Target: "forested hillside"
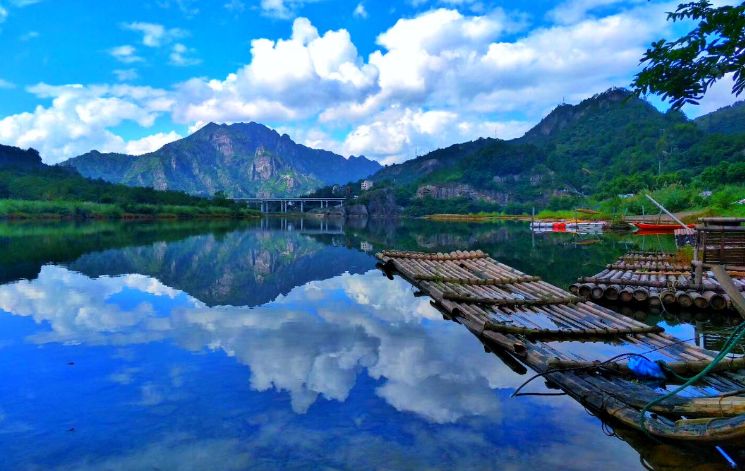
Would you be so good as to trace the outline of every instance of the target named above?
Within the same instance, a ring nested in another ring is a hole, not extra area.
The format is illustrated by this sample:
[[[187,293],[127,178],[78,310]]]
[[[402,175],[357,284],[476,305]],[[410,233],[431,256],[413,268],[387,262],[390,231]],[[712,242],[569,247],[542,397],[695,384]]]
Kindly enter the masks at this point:
[[[561,104],[521,138],[508,141],[484,139],[452,146],[382,170],[372,177],[378,188],[393,187],[398,204],[405,206],[431,206],[425,209],[447,208],[447,200],[467,201],[471,207],[570,206],[572,201],[586,197],[604,198],[677,184],[691,184],[713,188],[729,183],[742,183],[745,179],[745,133],[721,133],[721,125],[701,126],[701,122],[722,123],[733,113],[733,108],[726,108],[693,122],[679,112],[663,113],[624,89],[611,89],[575,105]]]
[[[0,145],[0,217],[26,217],[40,214],[75,217],[120,217],[126,214],[137,215],[169,215],[177,217],[185,217],[206,215],[243,216],[253,214],[231,201],[223,198],[207,199],[173,191],[158,191],[151,188],[136,188],[85,178],[72,169],[43,164],[37,151],[33,149],[23,150],[15,147]]]
[[[714,112],[701,116],[693,121],[703,130],[712,133],[732,134],[745,133],[745,101],[740,101],[732,105],[722,108]]]

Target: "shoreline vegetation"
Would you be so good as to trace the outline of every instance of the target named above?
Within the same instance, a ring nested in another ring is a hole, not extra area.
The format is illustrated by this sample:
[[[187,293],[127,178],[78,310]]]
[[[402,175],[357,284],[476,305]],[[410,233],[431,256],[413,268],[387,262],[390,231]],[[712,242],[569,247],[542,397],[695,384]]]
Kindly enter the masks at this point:
[[[261,217],[261,213],[255,210],[233,206],[229,207],[214,205],[177,205],[155,204],[120,204],[77,201],[54,200],[50,201],[38,200],[0,199],[0,220],[173,220],[196,219],[252,219]]]
[[[192,195],[179,191],[164,191],[143,187],[133,187],[85,178],[73,170],[57,166],[50,166],[43,163],[38,152],[33,149],[25,150],[10,146],[0,145],[0,220],[25,220],[30,219],[47,220],[162,219],[243,219],[259,217],[260,213],[230,199],[222,192],[217,192],[209,198]]]
[[[735,185],[726,185],[709,194],[697,188],[686,188],[681,185],[672,185],[666,188],[648,193],[687,223],[695,223],[698,218],[718,216],[745,217],[745,204],[738,203],[745,198],[745,186]],[[618,197],[602,200],[573,198],[557,208],[536,209],[535,220],[579,220],[619,222],[625,218],[644,217],[654,217],[661,212],[644,197],[644,192],[625,198]],[[467,213],[438,213],[422,215],[425,219],[444,221],[480,221],[484,222],[496,220],[530,220],[533,216],[528,212],[482,211]],[[661,220],[669,220],[667,216],[663,214]],[[573,208],[591,208],[590,210]]]

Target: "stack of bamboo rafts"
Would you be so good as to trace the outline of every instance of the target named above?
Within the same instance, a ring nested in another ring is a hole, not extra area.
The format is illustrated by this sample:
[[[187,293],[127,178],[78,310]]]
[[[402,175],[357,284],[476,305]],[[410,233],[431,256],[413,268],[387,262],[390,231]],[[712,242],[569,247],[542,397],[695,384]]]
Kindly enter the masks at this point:
[[[447,317],[464,325],[517,370],[521,363],[543,374],[545,378],[588,407],[638,430],[642,429],[656,436],[687,441],[727,441],[745,438],[745,358],[726,359],[697,383],[687,388],[684,396],[675,396],[650,407],[648,415],[642,420],[641,411],[650,401],[661,398],[659,385],[641,381],[633,374],[626,355],[642,354],[651,361],[664,360],[666,370],[677,373],[669,378],[670,382],[680,381],[681,375],[691,375],[702,371],[717,354],[681,341],[664,333],[661,328],[644,324],[577,297],[552,285],[493,260],[481,251],[428,254],[417,252],[386,251],[376,254],[382,263],[378,266],[390,277],[397,273],[431,297],[435,306]],[[584,342],[579,349],[577,341]]]
[[[732,309],[731,300],[715,277],[711,272],[704,272],[700,284],[695,282],[694,272],[691,265],[677,262],[674,254],[647,252],[630,252],[608,266],[602,271],[593,276],[579,278],[577,283],[570,285],[570,291],[578,296],[598,301],[603,300],[624,304],[633,303],[643,303],[652,306],[676,306],[683,309],[712,310],[723,311]],[[745,291],[745,273],[738,271],[728,271],[739,291]]]

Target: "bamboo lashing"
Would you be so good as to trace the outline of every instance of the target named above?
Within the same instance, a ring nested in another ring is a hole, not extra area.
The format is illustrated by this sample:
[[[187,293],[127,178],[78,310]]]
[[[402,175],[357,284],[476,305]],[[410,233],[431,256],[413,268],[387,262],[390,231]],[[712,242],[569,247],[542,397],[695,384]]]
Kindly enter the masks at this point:
[[[396,272],[432,298],[432,303],[446,317],[462,324],[510,362],[516,371],[521,371],[518,361],[540,373],[571,396],[592,409],[599,410],[629,427],[640,429],[640,411],[647,403],[662,396],[655,389],[635,380],[627,363],[620,361],[603,362],[585,358],[577,351],[566,352],[558,347],[568,341],[612,341],[619,348],[656,351],[658,356],[664,358],[666,369],[681,375],[701,372],[714,357],[714,353],[680,341],[664,333],[660,327],[647,325],[577,297],[580,290],[587,291],[590,297],[627,296],[637,300],[645,296],[660,303],[687,299],[694,305],[721,302],[725,295],[708,289],[691,294],[686,290],[640,286],[632,287],[625,284],[631,277],[624,272],[612,274],[612,283],[573,284],[571,294],[540,279],[533,279],[515,269],[495,261],[482,252],[453,252],[446,254],[426,254],[413,252],[389,251],[377,254],[386,273]],[[745,358],[733,358],[721,362],[691,390],[692,397],[676,397],[661,402],[649,410],[656,413],[644,421],[644,429],[654,435],[675,440],[723,442],[745,438]],[[675,275],[645,274],[643,281],[654,281],[667,276],[679,282]],[[651,254],[632,254],[639,259]],[[605,374],[593,373],[602,368]]]
[[[588,298],[623,303],[640,303],[655,306],[663,305],[704,310],[724,311],[732,308],[731,299],[713,273],[698,271],[698,279],[692,266],[676,263],[674,254],[647,252],[629,252],[614,263],[607,265],[605,269],[593,276],[580,277],[577,282],[569,287],[573,294]],[[742,272],[727,270],[728,275],[733,276],[733,284],[738,291],[745,292],[745,277]]]

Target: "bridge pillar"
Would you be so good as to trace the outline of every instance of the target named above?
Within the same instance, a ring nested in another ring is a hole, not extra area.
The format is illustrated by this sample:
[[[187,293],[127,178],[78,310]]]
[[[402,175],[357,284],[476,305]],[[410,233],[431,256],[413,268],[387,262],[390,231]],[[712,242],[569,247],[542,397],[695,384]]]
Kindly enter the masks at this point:
[[[304,211],[304,201],[301,200],[300,203],[300,212],[303,213]]]

